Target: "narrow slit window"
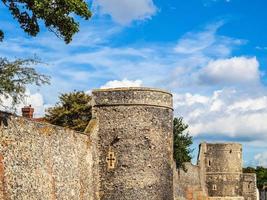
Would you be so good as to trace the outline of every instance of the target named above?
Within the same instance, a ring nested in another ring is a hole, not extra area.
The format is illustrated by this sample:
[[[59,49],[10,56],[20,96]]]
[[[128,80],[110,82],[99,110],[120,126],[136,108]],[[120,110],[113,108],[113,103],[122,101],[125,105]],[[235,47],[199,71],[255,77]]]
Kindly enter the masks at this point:
[[[214,184],[212,187],[212,190],[216,191],[217,189],[217,185]]]

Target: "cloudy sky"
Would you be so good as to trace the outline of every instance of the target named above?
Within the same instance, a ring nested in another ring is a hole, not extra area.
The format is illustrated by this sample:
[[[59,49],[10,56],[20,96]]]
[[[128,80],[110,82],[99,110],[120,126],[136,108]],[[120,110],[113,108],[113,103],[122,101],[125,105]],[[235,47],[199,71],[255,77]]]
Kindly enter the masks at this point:
[[[171,91],[174,95],[175,115],[184,117],[185,122],[190,126],[190,134],[194,136],[194,149],[201,141],[216,142],[234,141],[242,143],[244,147],[244,165],[263,165],[267,167],[267,24],[266,0],[245,1],[241,0],[113,0],[96,0],[88,2],[94,14],[93,18],[89,21],[80,21],[80,31],[74,38],[72,43],[68,45],[43,28],[37,38],[29,37],[19,29],[18,23],[12,19],[6,8],[0,3],[0,11],[1,15],[0,24],[6,35],[5,41],[0,44],[0,56],[12,59],[30,57],[36,55],[46,63],[37,67],[38,71],[51,76],[51,85],[43,87],[35,87],[29,86],[27,93],[28,97],[26,103],[31,104],[37,109],[36,116],[40,116],[44,113],[44,109],[54,104],[59,94],[76,90],[90,91],[94,88],[99,88],[129,86],[142,86],[162,88]]]

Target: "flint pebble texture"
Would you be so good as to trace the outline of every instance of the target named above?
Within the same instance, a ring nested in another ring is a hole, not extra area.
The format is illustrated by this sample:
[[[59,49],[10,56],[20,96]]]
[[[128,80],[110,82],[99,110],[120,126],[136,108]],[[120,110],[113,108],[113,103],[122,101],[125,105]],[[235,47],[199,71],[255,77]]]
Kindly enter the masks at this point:
[[[200,200],[198,199],[204,200],[208,200],[208,197],[203,188],[201,184],[201,180],[202,178],[200,172],[199,166],[191,164],[192,163],[185,163],[186,172],[181,169],[175,169],[174,172],[174,194],[175,200],[195,200],[193,199]]]
[[[242,145],[234,143],[215,144],[203,143],[200,146],[197,166],[186,162],[187,172],[177,171],[173,159],[173,106],[171,94],[161,90],[146,88],[119,88],[111,89],[94,90],[92,94],[93,116],[84,133],[76,132],[68,129],[15,116],[0,112],[0,200],[174,200],[256,200],[257,195],[255,174],[242,174]]]
[[[244,197],[209,197],[209,200],[245,200]]]
[[[207,150],[205,155],[206,161],[205,159],[206,167],[206,180],[208,191],[209,196],[230,196],[228,197],[235,196],[242,196],[242,187],[241,183],[242,177],[242,144],[230,143],[225,144],[221,143],[219,144],[207,144]]]
[[[257,190],[256,179],[256,174],[250,173],[244,173],[242,177],[242,185],[243,195],[245,198],[245,200],[252,200],[257,199],[257,193],[255,191]]]
[[[185,164],[187,171],[185,172],[181,170],[174,171],[174,192],[175,200],[200,200],[198,199],[207,200],[257,200],[256,175],[254,174],[250,174],[242,173],[242,145],[235,143],[201,143],[199,150],[198,161],[197,165],[192,165],[190,162]]]
[[[21,117],[9,116],[5,124],[1,123],[0,132],[0,199],[3,200],[87,200],[93,200],[95,192],[94,179],[92,147],[89,136],[63,128],[43,123],[34,122]]]
[[[172,101],[172,95],[164,91],[157,90],[146,88],[130,88],[124,89],[97,90],[93,91],[94,107],[94,116],[98,121],[99,125],[98,138],[99,165],[100,185],[100,200],[173,200],[173,170],[172,147],[172,122],[173,118]],[[115,168],[109,168],[107,159],[111,151],[115,156]]]

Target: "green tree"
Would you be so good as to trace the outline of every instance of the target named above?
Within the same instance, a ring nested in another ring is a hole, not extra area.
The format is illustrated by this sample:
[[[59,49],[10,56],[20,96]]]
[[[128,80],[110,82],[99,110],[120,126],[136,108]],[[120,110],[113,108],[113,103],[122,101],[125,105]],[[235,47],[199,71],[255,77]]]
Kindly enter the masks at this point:
[[[174,118],[173,123],[173,150],[174,152],[173,153],[174,159],[176,163],[176,167],[179,169],[184,169],[182,170],[186,171],[184,163],[186,162],[190,162],[192,158],[191,152],[192,154],[192,149],[190,149],[190,144],[191,146],[193,142],[192,140],[192,136],[190,136],[188,132],[185,132],[188,127],[188,125],[183,122],[183,118]]]
[[[59,102],[53,107],[49,108],[46,112],[46,113],[45,117],[47,121],[55,125],[66,127],[73,129],[77,131],[81,131],[83,132],[88,124],[92,116],[91,113],[91,108],[92,108],[90,103],[91,99],[91,96],[79,91],[75,91],[70,93],[61,94],[59,98]]]
[[[1,0],[7,7],[12,15],[19,23],[21,28],[27,33],[32,36],[36,36],[40,30],[40,21],[42,20],[47,28],[54,33],[59,37],[64,39],[66,43],[71,42],[73,35],[79,31],[79,23],[74,19],[73,14],[75,14],[86,20],[88,20],[92,15],[87,4],[85,0]],[[3,31],[0,31],[0,40],[2,40],[4,36]]]
[[[267,184],[267,168],[261,167],[263,166],[259,166],[255,168],[251,167],[243,168],[243,172],[246,173],[256,173],[257,181],[257,187],[261,189],[263,186]]]
[[[263,185],[267,183],[267,168],[261,167],[258,166],[256,169],[256,174],[258,179],[257,184],[259,188],[263,188],[261,187],[265,186]]]
[[[38,73],[37,72],[34,68],[33,68],[29,66],[34,65],[40,63],[37,59],[18,59],[14,61],[8,61],[8,60],[4,58],[0,58],[0,96],[6,98],[12,98],[13,102],[13,104],[16,104],[22,101],[24,97],[26,89],[27,84],[34,84],[38,86],[49,83],[49,77]],[[0,99],[0,105],[2,104],[1,97]]]
[[[247,168],[243,168],[243,173],[256,173],[256,172],[255,168],[251,167],[245,167]]]

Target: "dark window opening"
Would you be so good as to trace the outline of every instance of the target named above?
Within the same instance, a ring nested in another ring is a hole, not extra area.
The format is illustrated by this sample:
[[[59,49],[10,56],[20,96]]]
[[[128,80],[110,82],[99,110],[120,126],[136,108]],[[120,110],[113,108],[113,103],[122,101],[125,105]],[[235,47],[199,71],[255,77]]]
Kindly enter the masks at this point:
[[[217,190],[217,186],[215,185],[213,185],[212,188],[212,190]]]

